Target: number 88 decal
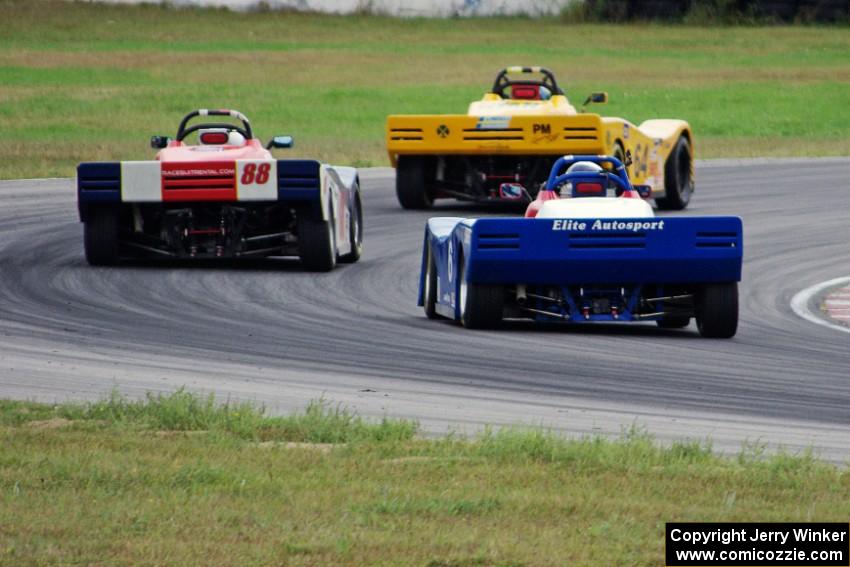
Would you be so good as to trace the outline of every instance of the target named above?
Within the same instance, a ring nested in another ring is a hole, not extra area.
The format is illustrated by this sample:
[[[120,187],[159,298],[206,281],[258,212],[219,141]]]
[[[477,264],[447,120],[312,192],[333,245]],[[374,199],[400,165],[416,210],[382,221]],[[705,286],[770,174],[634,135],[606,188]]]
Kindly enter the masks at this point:
[[[267,163],[262,163],[258,166],[254,163],[246,164],[241,179],[241,184],[244,185],[257,184],[262,185],[268,182],[269,178],[271,164]]]

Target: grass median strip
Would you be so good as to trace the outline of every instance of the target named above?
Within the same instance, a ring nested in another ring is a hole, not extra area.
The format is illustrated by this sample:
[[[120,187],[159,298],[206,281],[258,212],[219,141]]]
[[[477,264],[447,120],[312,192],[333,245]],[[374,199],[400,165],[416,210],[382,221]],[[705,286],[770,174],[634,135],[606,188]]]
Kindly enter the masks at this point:
[[[220,402],[180,391],[133,402],[116,395],[96,403],[48,405],[0,401],[0,565],[71,564],[125,565],[130,564],[191,565],[214,563],[224,565],[658,565],[662,562],[664,521],[845,521],[850,513],[850,473],[806,455],[764,455],[751,448],[734,458],[716,456],[706,443],[694,442],[662,447],[641,431],[626,431],[618,441],[598,438],[564,439],[541,429],[511,428],[487,431],[471,440],[451,435],[436,439],[418,438],[415,423],[394,420],[366,421],[346,410],[318,401],[294,416],[268,416],[258,405]]]
[[[385,166],[384,121],[389,113],[464,113],[469,102],[481,96],[498,69],[510,64],[540,64],[553,69],[576,104],[592,91],[608,89],[612,103],[593,110],[639,122],[651,118],[684,118],[693,125],[699,157],[774,155],[850,155],[850,116],[842,111],[850,84],[850,35],[845,27],[701,27],[693,26],[566,24],[560,21],[513,18],[433,20],[327,16],[286,12],[236,13],[212,9],[177,9],[162,5],[120,6],[38,0],[0,0],[7,26],[0,28],[0,149],[0,178],[70,176],[79,161],[139,159],[152,155],[147,143],[151,134],[173,134],[183,113],[198,107],[237,107],[249,116],[262,139],[278,134],[294,134],[297,148],[288,154],[359,166]]]

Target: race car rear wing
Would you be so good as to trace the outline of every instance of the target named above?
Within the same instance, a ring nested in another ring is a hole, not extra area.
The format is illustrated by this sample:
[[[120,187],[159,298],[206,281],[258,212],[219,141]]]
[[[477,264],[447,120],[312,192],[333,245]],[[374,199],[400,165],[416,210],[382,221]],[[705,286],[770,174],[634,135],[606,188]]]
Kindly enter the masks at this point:
[[[393,166],[400,155],[467,155],[479,153],[490,155],[532,154],[538,155],[593,154],[604,153],[603,128],[601,116],[594,114],[574,115],[500,116],[438,115],[394,115],[388,117],[386,126],[387,148]]]
[[[742,221],[737,217],[657,217],[630,219],[482,219],[464,222],[463,244],[465,253],[468,281],[478,283],[571,285],[576,284],[638,284],[707,283],[740,281],[743,252]]]
[[[77,188],[80,217],[84,221],[87,209],[91,204],[106,203],[213,202],[311,202],[321,208],[322,175],[320,162],[311,160],[239,160],[227,162],[165,163],[157,161],[94,162],[80,164],[77,169]]]

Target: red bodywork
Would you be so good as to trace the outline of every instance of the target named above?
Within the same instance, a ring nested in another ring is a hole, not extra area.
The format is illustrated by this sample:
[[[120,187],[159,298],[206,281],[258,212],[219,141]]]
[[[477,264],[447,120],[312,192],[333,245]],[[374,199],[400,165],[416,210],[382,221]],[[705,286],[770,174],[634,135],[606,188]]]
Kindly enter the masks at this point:
[[[254,138],[246,141],[243,146],[221,145],[212,145],[190,146],[178,141],[171,141],[167,148],[160,150],[155,158],[163,163],[170,162],[214,162],[257,159],[256,160],[272,159],[271,153],[262,146],[259,139]]]
[[[237,200],[237,160],[273,160],[271,153],[263,147],[258,139],[249,139],[242,145],[187,145],[179,141],[171,141],[168,147],[159,151],[156,158],[161,164],[162,197],[164,202],[210,201],[232,202]]]
[[[540,209],[546,201],[560,199],[558,192],[543,189],[538,192],[536,199],[529,204],[524,215],[527,218],[535,218]]]

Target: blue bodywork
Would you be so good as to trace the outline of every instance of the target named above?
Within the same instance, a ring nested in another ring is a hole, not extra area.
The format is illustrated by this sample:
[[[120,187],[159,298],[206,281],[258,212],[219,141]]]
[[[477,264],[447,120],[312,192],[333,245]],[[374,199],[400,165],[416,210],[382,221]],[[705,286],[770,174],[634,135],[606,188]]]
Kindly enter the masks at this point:
[[[743,247],[742,221],[737,217],[665,217],[652,218],[582,219],[493,218],[471,219],[447,217],[429,219],[425,230],[418,303],[425,304],[425,282],[430,249],[436,270],[437,289],[435,310],[437,314],[456,320],[461,319],[458,298],[461,278],[470,284],[492,284],[506,286],[506,308],[514,307],[514,316],[544,321],[617,321],[658,320],[680,308],[677,297],[693,296],[703,284],[738,282],[741,278]],[[600,161],[616,162],[618,172],[599,174],[618,178],[617,187],[632,189],[621,163],[615,159],[599,157]],[[554,168],[546,188],[552,188],[588,175],[560,174]],[[579,159],[588,160],[587,155],[559,159],[556,169]],[[520,290],[528,294],[518,306]]]

